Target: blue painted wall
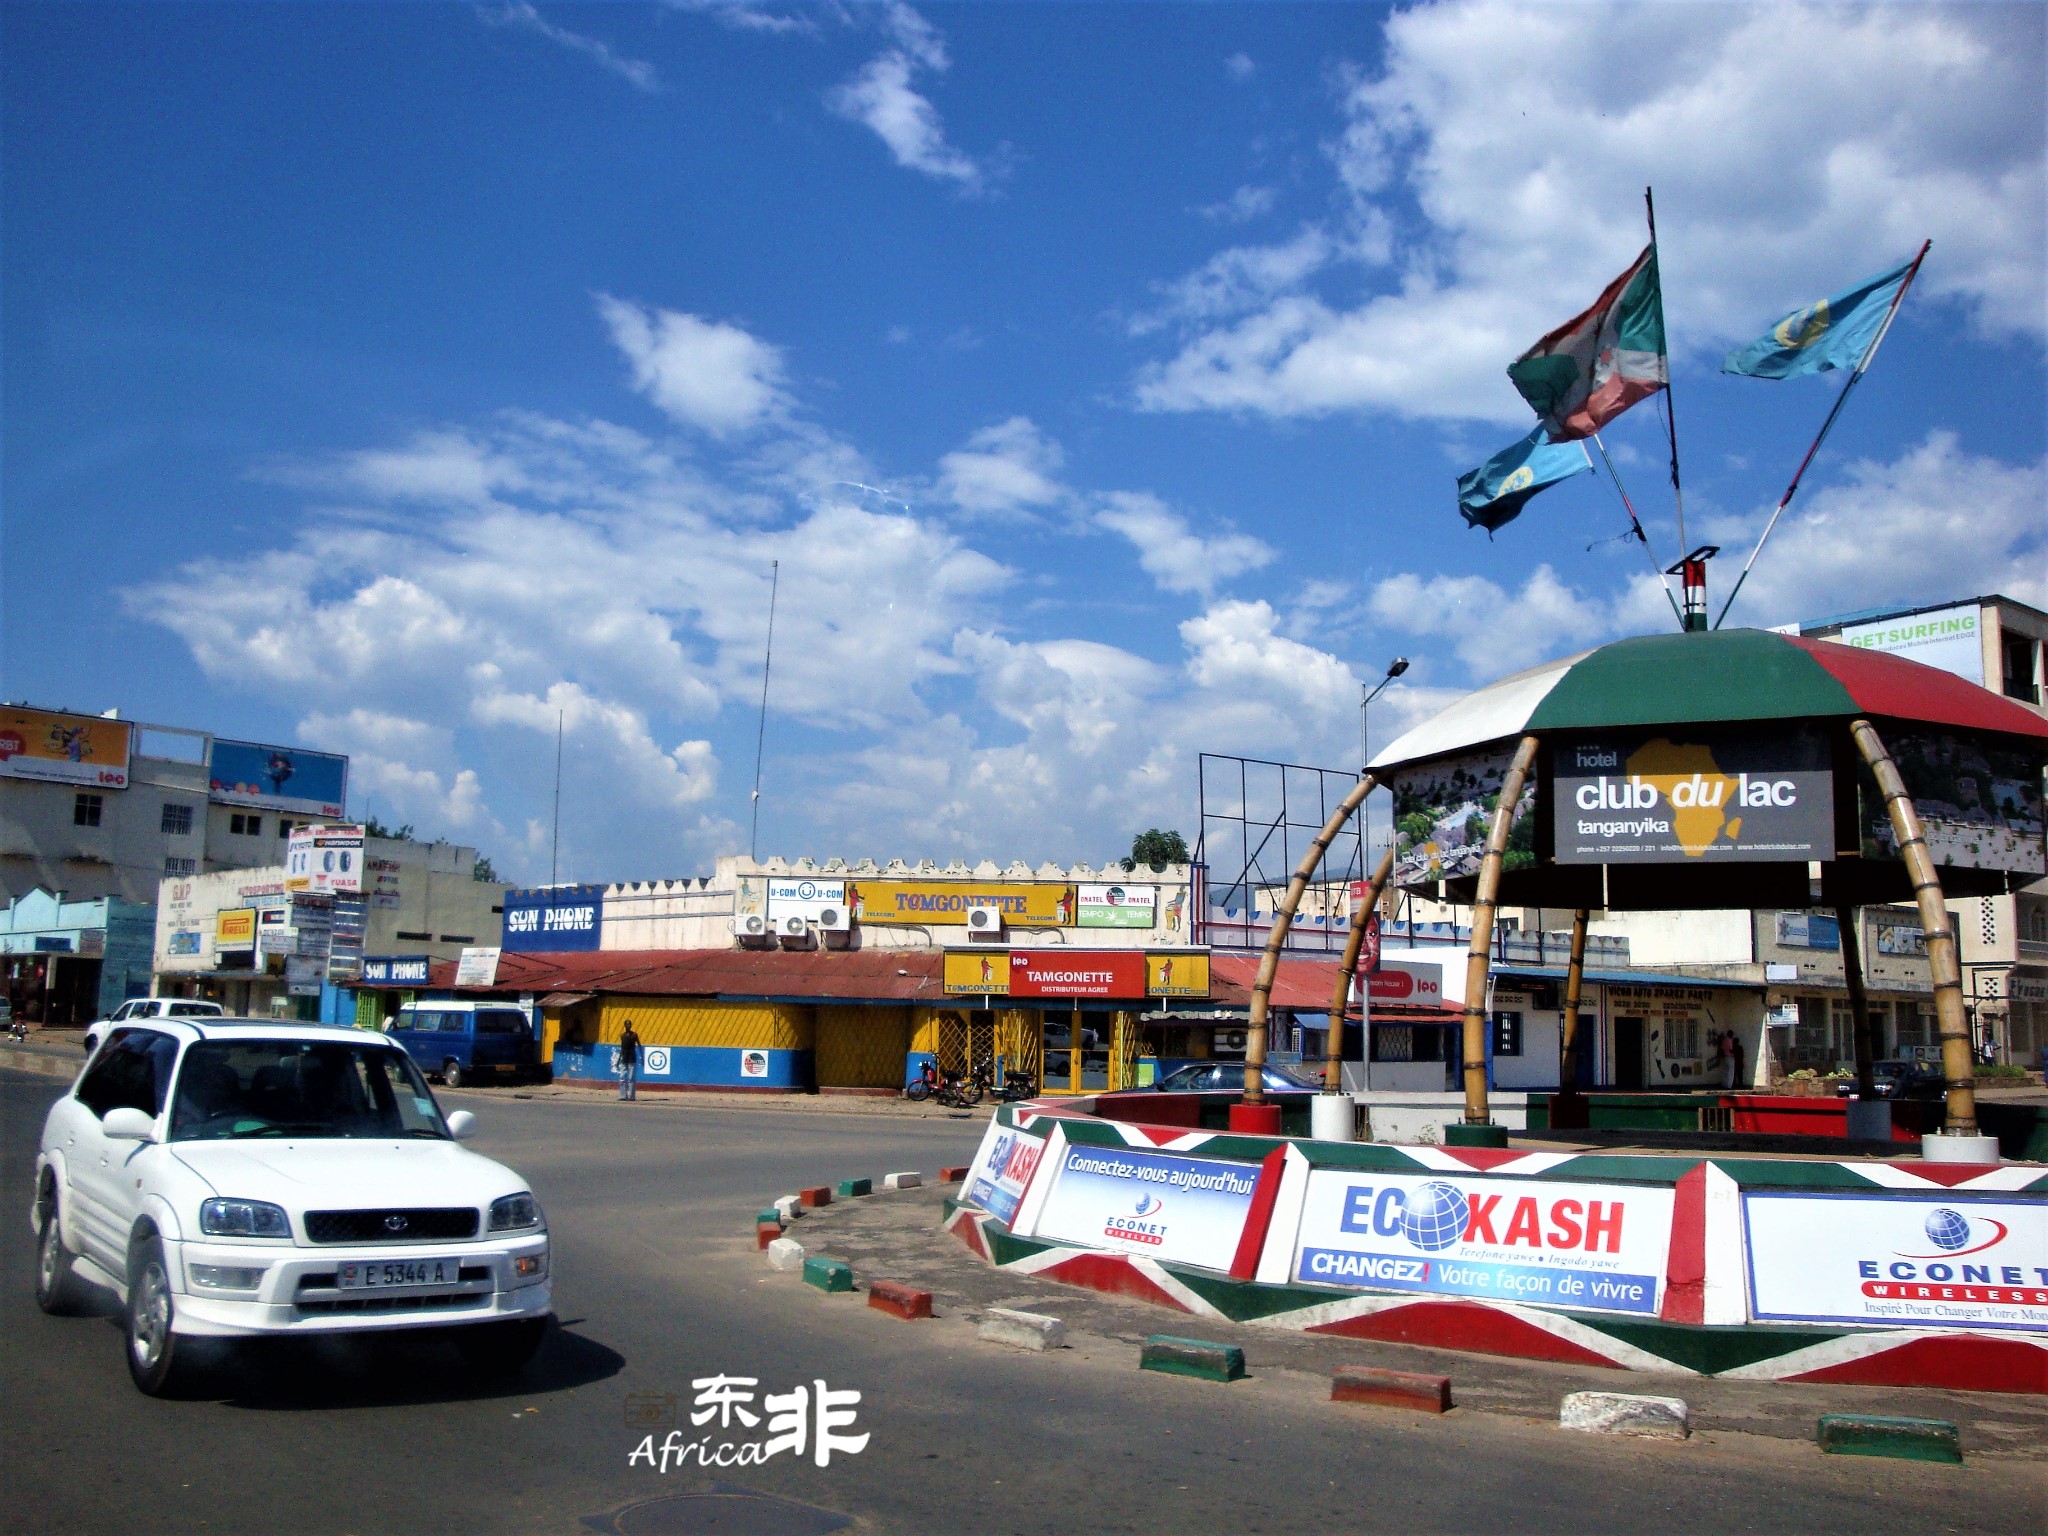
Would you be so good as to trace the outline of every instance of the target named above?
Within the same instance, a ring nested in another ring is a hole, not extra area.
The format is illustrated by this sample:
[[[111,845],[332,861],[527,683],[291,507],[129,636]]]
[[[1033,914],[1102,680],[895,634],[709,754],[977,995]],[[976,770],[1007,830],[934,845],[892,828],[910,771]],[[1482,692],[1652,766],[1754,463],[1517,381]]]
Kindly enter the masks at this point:
[[[813,1079],[811,1050],[766,1050],[766,1076],[742,1076],[741,1067],[742,1049],[725,1047],[642,1046],[639,1080],[643,1085],[663,1085],[808,1091]],[[616,1046],[612,1044],[556,1044],[552,1060],[557,1081],[616,1081]]]

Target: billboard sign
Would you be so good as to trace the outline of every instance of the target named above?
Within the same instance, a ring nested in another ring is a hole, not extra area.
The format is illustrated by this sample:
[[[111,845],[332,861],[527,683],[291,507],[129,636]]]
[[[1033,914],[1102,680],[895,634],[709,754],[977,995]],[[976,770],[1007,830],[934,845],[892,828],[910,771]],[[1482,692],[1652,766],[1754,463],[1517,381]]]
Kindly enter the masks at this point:
[[[286,959],[287,996],[296,997],[319,997],[326,968],[323,961],[316,958],[293,956]]]
[[[1141,951],[1084,951],[1057,949],[1009,952],[1009,996],[1023,998],[1074,998],[1141,999],[1147,995],[1147,959]]]
[[[571,952],[594,951],[600,948],[603,917],[603,886],[591,885],[545,887],[506,891],[504,899],[503,948],[511,952]]]
[[[218,803],[303,813],[339,820],[345,813],[348,757],[299,748],[214,739],[208,762],[209,798]]]
[[[2029,876],[2048,874],[2048,846],[2045,842],[2040,746],[1938,731],[1902,729],[1886,733],[1886,745],[1921,818],[1929,853],[1936,864],[1959,868],[1996,869]],[[1863,779],[1863,850],[1865,858],[1897,858],[1897,848],[1888,813],[1871,780]]]
[[[1262,1170],[1258,1164],[1131,1149],[1068,1144],[1062,1152],[1055,1183],[1036,1222],[1033,1236],[1070,1242],[1093,1249],[1134,1254],[1228,1272],[1236,1254]]]
[[[1675,1195],[1670,1188],[1427,1174],[1383,1174],[1341,1169],[1316,1169],[1309,1174],[1293,1278],[1316,1285],[1474,1297],[1583,1310],[1655,1315],[1660,1307]]]
[[[1147,995],[1159,997],[1208,998],[1212,988],[1210,957],[1206,952],[1184,952],[1180,953],[1152,953],[1145,957]]]
[[[1862,649],[1881,651],[1944,670],[1981,686],[1984,680],[1980,608],[1972,604],[1843,627],[1836,639],[1839,643]]]
[[[845,883],[846,904],[853,919],[866,924],[964,926],[969,908],[992,907],[1000,911],[1007,926],[1032,927],[1065,927],[1074,925],[1075,887],[1060,884],[947,881],[912,882],[863,880]]]
[[[362,959],[360,977],[363,983],[402,986],[424,986],[429,983],[431,959],[425,955],[396,956],[366,956]]]
[[[1833,776],[1827,741],[1817,729],[1796,728],[1764,732],[1714,732],[1695,739],[1674,739],[1673,732],[1638,731],[1566,738],[1552,743],[1554,856],[1559,864],[1782,862],[1829,860],[1834,852]]]
[[[823,880],[804,878],[771,878],[768,883],[767,914],[773,923],[792,917],[799,917],[812,922],[819,922],[846,910],[846,883],[843,879]]]
[[[2038,1200],[1985,1198],[1950,1190],[1936,1195],[1747,1192],[1743,1192],[1751,1314],[1755,1320],[2040,1331],[2048,1327],[2048,1205]]]
[[[133,729],[131,722],[19,707],[0,708],[0,777],[59,782],[106,789],[126,789],[129,779]]]
[[[1365,975],[1370,1003],[1436,1007],[1443,1005],[1443,965],[1439,962],[1425,962],[1386,958],[1379,966]],[[1356,1001],[1357,981],[1354,977],[1352,998]]]
[[[1403,768],[1388,781],[1394,798],[1395,859],[1391,883],[1405,887],[1474,875],[1478,870],[1511,759],[1511,749],[1502,746]],[[1512,811],[1503,868],[1510,871],[1530,866],[1534,861],[1536,776],[1530,775]]]
[[[215,916],[215,947],[217,951],[242,950],[253,950],[256,945],[258,914],[255,908],[246,907],[220,910]]]
[[[962,1186],[967,1201],[995,1215],[1002,1222],[1013,1227],[1017,1210],[1048,1143],[992,1121]]]
[[[466,947],[461,950],[454,982],[456,987],[487,987],[495,985],[501,954],[500,947]]]
[[[311,825],[293,829],[288,841],[285,888],[292,893],[359,894],[363,891],[365,827],[358,825]]]
[[[1155,926],[1158,888],[1152,885],[1109,884],[1081,884],[1078,888],[1078,926],[1086,928],[1124,928],[1149,929]]]

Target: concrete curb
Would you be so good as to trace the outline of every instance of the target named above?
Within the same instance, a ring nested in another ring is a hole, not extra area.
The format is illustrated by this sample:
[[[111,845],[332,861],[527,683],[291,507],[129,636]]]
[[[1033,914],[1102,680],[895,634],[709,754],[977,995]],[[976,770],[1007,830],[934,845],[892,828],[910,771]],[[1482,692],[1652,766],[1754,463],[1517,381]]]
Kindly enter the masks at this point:
[[[1140,1368],[1225,1383],[1243,1378],[1246,1374],[1244,1352],[1239,1346],[1168,1335],[1152,1335],[1141,1345]]]
[[[1441,1414],[1453,1407],[1450,1378],[1381,1368],[1348,1366],[1338,1368],[1333,1378],[1331,1401],[1390,1407]]]
[[[970,1170],[966,1165],[956,1167],[945,1167],[938,1170],[937,1182],[941,1184],[956,1183],[962,1181]]]
[[[1667,1397],[1601,1392],[1579,1392],[1566,1395],[1560,1404],[1559,1427],[1575,1431],[1685,1440],[1689,1435],[1689,1408],[1683,1400]]]
[[[805,1257],[802,1263],[802,1276],[804,1283],[829,1293],[851,1292],[854,1288],[851,1267],[842,1261],[826,1257]]]
[[[801,1243],[793,1239],[785,1237],[770,1242],[766,1248],[769,1266],[776,1271],[794,1272],[803,1269],[806,1263],[806,1251]]]
[[[76,1076],[84,1061],[82,1052],[75,1056],[42,1050],[0,1046],[0,1067],[40,1075],[68,1080]]]
[[[828,1186],[819,1186],[798,1191],[798,1199],[804,1208],[816,1208],[829,1205],[832,1199],[832,1189]]]
[[[1954,1464],[1964,1462],[1958,1427],[1951,1421],[1906,1417],[1840,1414],[1822,1416],[1817,1423],[1816,1440],[1823,1453],[1882,1457]]]
[[[837,1188],[838,1195],[843,1198],[855,1198],[869,1196],[872,1192],[872,1180],[867,1178],[841,1180]]]
[[[928,1319],[932,1317],[932,1293],[893,1281],[880,1280],[871,1282],[868,1288],[869,1306],[905,1320]]]
[[[922,1180],[921,1174],[917,1172],[900,1172],[886,1175],[883,1181],[883,1189],[893,1191],[921,1188]]]
[[[1040,1352],[1065,1347],[1065,1326],[1057,1317],[1002,1308],[989,1308],[978,1327],[977,1336],[983,1341],[1034,1352]]]
[[[777,1198],[773,1203],[773,1208],[777,1212],[779,1219],[786,1223],[797,1219],[802,1214],[803,1204],[800,1195],[787,1195]]]

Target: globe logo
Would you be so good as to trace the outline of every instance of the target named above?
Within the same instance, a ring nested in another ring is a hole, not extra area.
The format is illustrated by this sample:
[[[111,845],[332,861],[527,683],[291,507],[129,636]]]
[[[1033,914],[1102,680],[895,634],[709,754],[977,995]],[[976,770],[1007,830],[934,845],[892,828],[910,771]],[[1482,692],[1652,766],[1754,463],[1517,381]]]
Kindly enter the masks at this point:
[[[1925,1224],[1926,1235],[1939,1248],[1945,1251],[1954,1251],[1965,1247],[1970,1241],[1970,1227],[1966,1218],[1952,1208],[1937,1208],[1929,1216]]]
[[[1405,1202],[1401,1219],[1403,1235],[1416,1247],[1428,1252],[1439,1252],[1461,1239],[1469,1218],[1469,1207],[1465,1196],[1455,1186],[1431,1180],[1409,1194]]]
[[[1163,1201],[1156,1196],[1148,1192],[1140,1196],[1135,1205],[1135,1213],[1140,1216],[1148,1216],[1163,1208]]]

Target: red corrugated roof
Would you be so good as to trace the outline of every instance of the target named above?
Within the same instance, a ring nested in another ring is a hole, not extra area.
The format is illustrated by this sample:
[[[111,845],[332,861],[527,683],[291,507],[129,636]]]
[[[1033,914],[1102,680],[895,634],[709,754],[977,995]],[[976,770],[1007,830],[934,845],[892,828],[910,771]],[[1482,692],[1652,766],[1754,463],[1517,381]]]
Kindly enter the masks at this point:
[[[1327,1014],[1340,966],[1336,961],[1281,959],[1269,999],[1270,1007]],[[1216,954],[1211,956],[1212,1006],[1248,1008],[1261,957],[1255,954]],[[1445,1007],[1374,1005],[1374,1016],[1389,1021],[1429,1021],[1460,1016],[1458,1010]]]
[[[502,954],[493,987],[459,989],[476,992],[571,992],[663,996],[801,999],[805,1001],[898,1002],[943,1000],[942,957],[937,951],[787,951],[779,950],[669,950]],[[436,962],[429,973],[432,988],[453,988],[454,962]]]

